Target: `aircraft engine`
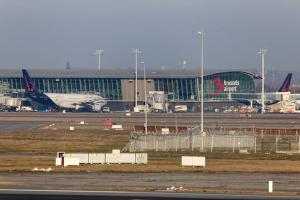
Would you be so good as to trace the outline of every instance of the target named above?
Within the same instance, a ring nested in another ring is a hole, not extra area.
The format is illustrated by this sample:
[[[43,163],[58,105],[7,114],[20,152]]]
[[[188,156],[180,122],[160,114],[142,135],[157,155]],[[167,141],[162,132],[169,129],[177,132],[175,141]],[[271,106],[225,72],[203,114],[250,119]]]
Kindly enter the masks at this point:
[[[75,106],[75,110],[78,110],[80,107],[80,105],[76,104]]]

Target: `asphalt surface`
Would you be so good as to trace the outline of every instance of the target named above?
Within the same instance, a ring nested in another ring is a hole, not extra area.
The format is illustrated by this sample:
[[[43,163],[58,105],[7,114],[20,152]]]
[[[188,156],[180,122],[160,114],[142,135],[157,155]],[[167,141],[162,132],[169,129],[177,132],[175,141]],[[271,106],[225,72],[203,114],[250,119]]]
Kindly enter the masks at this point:
[[[170,191],[173,186],[178,191],[189,191],[205,189],[208,191],[234,191],[249,192],[254,191],[267,192],[268,185],[268,181],[271,180],[274,182],[274,191],[281,192],[300,192],[300,173],[278,173],[274,174],[268,173],[48,173],[36,172],[28,173],[0,173],[0,184],[2,189],[53,190],[60,190],[109,191],[113,190],[124,191]]]
[[[10,121],[6,122],[0,121],[0,131],[3,132],[12,132],[25,130],[32,129],[42,126],[47,125],[43,122],[34,122],[14,121],[16,122]]]
[[[253,195],[249,195],[211,194],[187,193],[169,193],[137,192],[100,192],[94,191],[90,192],[82,191],[58,191],[24,190],[0,190],[0,198],[7,200],[102,200],[106,199],[117,200],[158,200],[177,199],[188,200],[186,199],[219,200],[223,199],[226,200],[232,199],[233,200],[251,200],[255,199],[262,200],[267,200],[300,199],[296,196],[269,196]]]
[[[18,113],[13,112],[11,113],[0,113],[0,131],[16,131],[24,129],[32,128],[54,123],[57,124],[65,124],[78,123],[83,120],[87,123],[98,125],[103,125],[105,120],[110,119],[115,123],[124,125],[125,126],[144,126],[144,113],[134,113],[130,116],[126,116],[126,113],[122,112],[114,113],[50,113],[44,112]],[[246,118],[240,114],[212,113],[205,113],[204,120],[205,127],[210,127],[212,128],[217,127],[232,128],[230,127],[239,128],[300,128],[300,114],[251,114],[251,117]],[[150,113],[148,116],[148,126],[163,126],[167,125],[176,126],[194,126],[200,124],[200,113]]]

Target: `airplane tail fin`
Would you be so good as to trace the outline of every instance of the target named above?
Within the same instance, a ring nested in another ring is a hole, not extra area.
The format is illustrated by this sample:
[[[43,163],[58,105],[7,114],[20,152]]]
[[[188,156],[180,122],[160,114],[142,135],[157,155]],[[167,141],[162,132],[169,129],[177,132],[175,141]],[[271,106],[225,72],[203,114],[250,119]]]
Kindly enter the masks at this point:
[[[29,74],[26,69],[22,69],[23,78],[23,82],[25,87],[26,92],[32,93],[36,91],[36,88],[30,76],[29,75]]]
[[[291,80],[292,78],[292,73],[289,73],[286,77],[282,85],[278,90],[278,92],[289,92]]]

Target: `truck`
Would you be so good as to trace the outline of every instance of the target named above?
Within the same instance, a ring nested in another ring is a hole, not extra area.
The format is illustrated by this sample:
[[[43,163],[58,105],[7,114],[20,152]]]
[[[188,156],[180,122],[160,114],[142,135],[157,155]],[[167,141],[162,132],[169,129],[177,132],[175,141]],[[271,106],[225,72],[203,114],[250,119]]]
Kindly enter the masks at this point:
[[[102,110],[103,113],[109,113],[110,112],[110,108],[108,107],[103,107]]]

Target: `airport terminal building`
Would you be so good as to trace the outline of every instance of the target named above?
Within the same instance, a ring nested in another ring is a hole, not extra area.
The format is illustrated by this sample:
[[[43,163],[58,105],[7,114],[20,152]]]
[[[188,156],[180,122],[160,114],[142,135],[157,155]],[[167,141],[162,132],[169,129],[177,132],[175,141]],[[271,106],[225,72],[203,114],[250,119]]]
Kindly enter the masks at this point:
[[[109,100],[120,101],[134,101],[135,96],[134,92],[135,84],[135,72],[131,69],[104,69],[100,71],[94,70],[78,70],[80,69],[64,70],[28,69],[28,71],[32,78],[37,88],[47,93],[92,93],[97,94]],[[177,70],[168,70],[156,69],[146,71],[146,81],[147,91],[164,91],[165,94],[169,94],[169,101],[185,101],[189,102],[198,101],[201,82],[200,71],[179,69]],[[249,72],[234,70],[229,71],[213,72],[206,72],[204,77],[204,97],[206,101],[219,101],[231,99],[250,99],[254,98],[256,85],[255,80],[261,77]],[[5,90],[5,88],[10,91],[21,94],[24,90],[22,79],[21,69],[0,69],[0,81],[1,85],[0,90]],[[137,89],[138,93],[137,97],[139,101],[144,101],[144,71],[138,71]]]

